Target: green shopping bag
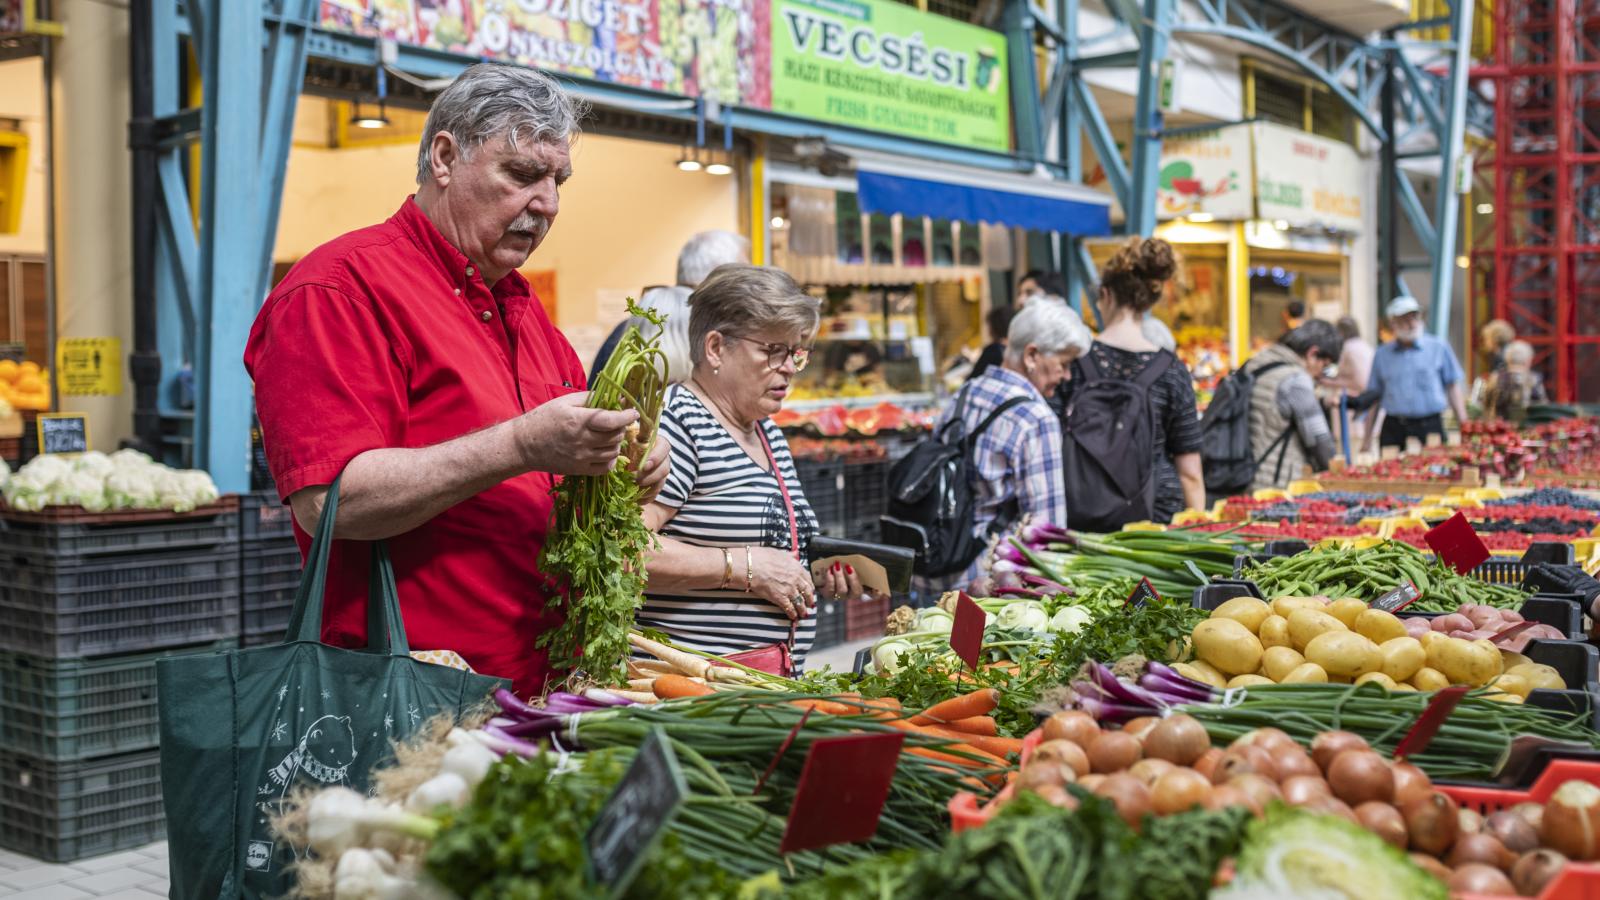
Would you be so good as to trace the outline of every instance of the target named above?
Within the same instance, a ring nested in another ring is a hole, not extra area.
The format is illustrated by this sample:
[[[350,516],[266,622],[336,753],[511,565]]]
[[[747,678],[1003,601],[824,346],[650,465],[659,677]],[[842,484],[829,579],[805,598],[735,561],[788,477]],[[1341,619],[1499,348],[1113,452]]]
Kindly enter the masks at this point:
[[[280,897],[292,887],[286,868],[297,859],[294,849],[275,841],[267,823],[270,811],[295,787],[344,785],[365,793],[373,767],[393,757],[391,742],[403,739],[439,712],[461,712],[487,698],[504,680],[413,660],[409,655],[392,567],[384,542],[373,543],[368,606],[368,646],[364,651],[338,648],[320,643],[324,593],[338,497],[337,479],[330,489],[297,594],[284,644],[160,660],[158,666],[162,782],[169,844],[171,898],[175,900]]]

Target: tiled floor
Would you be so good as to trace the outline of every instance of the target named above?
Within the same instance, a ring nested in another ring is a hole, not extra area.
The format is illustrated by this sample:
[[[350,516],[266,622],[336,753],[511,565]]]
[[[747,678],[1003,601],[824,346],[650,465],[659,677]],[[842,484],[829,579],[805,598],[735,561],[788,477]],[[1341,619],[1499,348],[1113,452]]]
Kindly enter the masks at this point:
[[[168,897],[167,845],[164,841],[136,849],[82,860],[66,865],[47,863],[0,849],[0,896],[9,900],[81,900],[86,897],[104,900],[151,900]]]

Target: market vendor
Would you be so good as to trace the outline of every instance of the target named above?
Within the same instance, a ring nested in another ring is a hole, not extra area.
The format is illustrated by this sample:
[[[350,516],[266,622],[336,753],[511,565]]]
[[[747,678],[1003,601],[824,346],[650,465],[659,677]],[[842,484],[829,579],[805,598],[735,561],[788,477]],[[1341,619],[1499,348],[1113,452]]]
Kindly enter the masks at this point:
[[[1411,437],[1423,442],[1431,435],[1445,436],[1442,414],[1448,404],[1460,423],[1467,418],[1462,382],[1464,373],[1449,343],[1423,331],[1420,306],[1416,299],[1404,294],[1390,302],[1386,310],[1395,339],[1377,348],[1366,392],[1351,406],[1368,410],[1362,452],[1371,452],[1374,435],[1374,424],[1380,410],[1385,414],[1379,439],[1380,446],[1404,448]]]
[[[780,410],[796,375],[806,367],[819,320],[819,301],[803,292],[788,274],[771,267],[726,264],[713,272],[690,297],[690,343],[693,365],[688,382],[668,388],[659,431],[673,446],[671,473],[657,499],[645,508],[645,522],[659,534],[661,547],[648,564],[649,583],[638,623],[671,636],[676,643],[721,655],[792,642],[794,663],[801,665],[815,635],[814,609],[818,595],[837,600],[860,597],[863,588],[854,570],[835,565],[814,578],[808,567],[807,545],[818,530],[818,520],[805,498],[785,437],[770,417]]]
[[[396,571],[402,613],[412,649],[455,650],[477,671],[511,679],[520,694],[538,693],[551,670],[538,636],[560,624],[560,612],[546,608],[546,582],[537,565],[551,517],[554,476],[604,473],[612,467],[633,412],[587,410],[583,367],[518,270],[546,236],[559,210],[559,188],[572,174],[569,149],[582,112],[552,79],[532,69],[488,64],[469,68],[435,99],[421,139],[416,192],[385,222],[344,235],[316,249],[294,266],[265,302],[250,335],[244,361],[254,380],[266,454],[280,494],[292,507],[302,552],[306,551],[331,482],[342,474],[337,522],[326,599],[323,640],[344,647],[365,646],[369,541],[387,539]],[[669,445],[659,441],[637,477],[653,491],[666,476]]]

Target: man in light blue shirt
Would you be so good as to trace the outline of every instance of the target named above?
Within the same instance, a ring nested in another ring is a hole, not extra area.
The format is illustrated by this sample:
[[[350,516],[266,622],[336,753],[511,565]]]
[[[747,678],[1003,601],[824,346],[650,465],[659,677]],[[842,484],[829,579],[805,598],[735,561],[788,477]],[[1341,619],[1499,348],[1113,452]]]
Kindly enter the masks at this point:
[[[1357,402],[1362,406],[1370,405],[1362,451],[1370,452],[1374,434],[1374,424],[1380,408],[1386,413],[1378,443],[1383,447],[1394,446],[1403,449],[1410,437],[1425,442],[1429,435],[1445,436],[1442,413],[1448,404],[1460,423],[1467,419],[1462,383],[1465,374],[1449,344],[1424,332],[1421,320],[1421,307],[1413,297],[1403,295],[1393,300],[1386,310],[1396,339],[1381,346],[1375,353],[1367,390]]]

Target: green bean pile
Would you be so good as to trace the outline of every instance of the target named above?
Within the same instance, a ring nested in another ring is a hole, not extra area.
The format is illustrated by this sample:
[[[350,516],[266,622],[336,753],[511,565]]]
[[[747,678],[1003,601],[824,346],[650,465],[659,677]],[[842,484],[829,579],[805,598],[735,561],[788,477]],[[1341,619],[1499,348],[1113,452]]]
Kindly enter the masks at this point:
[[[1453,612],[1464,603],[1484,604],[1504,608],[1517,607],[1527,595],[1516,587],[1490,584],[1459,574],[1421,551],[1402,542],[1388,541],[1367,549],[1329,548],[1315,549],[1288,557],[1277,557],[1248,566],[1242,576],[1254,580],[1267,597],[1324,595],[1332,598],[1355,597],[1370,602],[1410,581],[1421,591],[1421,598],[1407,609],[1416,612]]]
[[[1347,730],[1364,737],[1373,748],[1389,757],[1433,698],[1430,692],[1386,692],[1380,685],[1288,684],[1252,687],[1238,693],[1239,701],[1230,705],[1192,705],[1180,709],[1203,723],[1215,744],[1224,747],[1245,733],[1266,726],[1278,727],[1307,749],[1317,735],[1330,730]],[[1468,694],[1452,712],[1424,752],[1407,758],[1433,778],[1490,780],[1515,736],[1532,735],[1594,747],[1600,745],[1600,736],[1579,719],[1534,707],[1486,700],[1489,691],[1481,689]]]

